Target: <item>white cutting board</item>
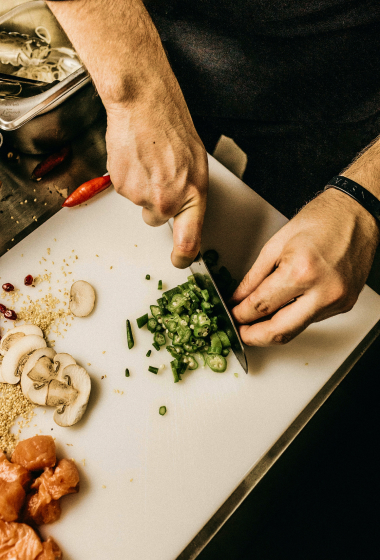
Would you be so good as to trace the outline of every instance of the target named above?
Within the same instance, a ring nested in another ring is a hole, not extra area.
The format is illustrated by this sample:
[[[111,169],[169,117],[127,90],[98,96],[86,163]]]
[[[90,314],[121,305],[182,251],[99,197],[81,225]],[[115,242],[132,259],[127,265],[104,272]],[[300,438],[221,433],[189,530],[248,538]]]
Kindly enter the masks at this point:
[[[44,536],[52,535],[62,547],[65,560],[174,560],[237,486],[244,476],[281,435],[380,318],[380,297],[366,286],[352,311],[315,325],[285,347],[248,349],[249,374],[245,375],[234,356],[230,356],[228,370],[221,375],[204,368],[184,375],[183,382],[174,384],[169,365],[170,355],[164,350],[145,356],[151,345],[151,335],[146,329],[138,330],[134,319],[145,313],[160,294],[156,284],[162,278],[165,290],[185,281],[190,270],[177,270],[170,264],[171,233],[167,225],[154,229],[143,224],[140,209],[109,189],[83,207],[62,210],[0,259],[0,282],[13,282],[34,299],[40,296],[36,288],[25,288],[21,283],[25,275],[52,271],[52,293],[78,279],[88,280],[97,290],[97,309],[87,318],[74,320],[63,339],[56,336],[55,350],[72,354],[91,374],[93,385],[91,401],[85,417],[75,428],[59,428],[54,424],[50,411],[43,415],[41,408],[30,428],[23,430],[23,438],[40,432],[56,436],[59,454],[76,459],[81,475],[81,493],[63,498],[63,517],[55,524],[41,528]],[[216,248],[235,277],[241,277],[249,268],[264,242],[287,220],[215,160],[210,158],[211,185],[204,235],[204,248]],[[128,317],[132,322],[136,343],[132,351],[127,348],[125,321]],[[148,365],[158,366],[163,362],[168,366],[160,375],[147,372]],[[164,417],[157,412],[162,404],[168,408]],[[67,267],[63,259],[70,263],[72,254],[80,257]],[[63,277],[61,266],[73,274]],[[131,376],[125,379],[124,370],[130,368]],[[151,281],[144,280],[147,273],[151,275]]]

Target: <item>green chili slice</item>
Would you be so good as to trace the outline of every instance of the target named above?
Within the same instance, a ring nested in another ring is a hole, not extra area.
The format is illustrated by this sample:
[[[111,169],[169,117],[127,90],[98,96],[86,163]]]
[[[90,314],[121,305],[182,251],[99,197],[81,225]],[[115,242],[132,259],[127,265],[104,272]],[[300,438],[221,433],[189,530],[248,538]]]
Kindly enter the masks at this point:
[[[132,332],[131,325],[129,320],[126,320],[126,328],[127,336],[128,348],[131,349],[134,345],[134,340]]]
[[[138,318],[137,318],[136,322],[137,321],[138,328],[141,328],[148,323],[148,315],[147,313],[142,316]]]

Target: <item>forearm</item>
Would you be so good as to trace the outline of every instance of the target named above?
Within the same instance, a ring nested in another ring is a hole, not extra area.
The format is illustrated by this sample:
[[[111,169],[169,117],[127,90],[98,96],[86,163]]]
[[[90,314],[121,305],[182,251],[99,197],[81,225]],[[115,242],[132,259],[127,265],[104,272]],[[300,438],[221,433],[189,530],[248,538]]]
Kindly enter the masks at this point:
[[[380,199],[380,137],[376,139],[357,156],[352,163],[347,166],[340,174],[356,182],[372,193],[376,198]]]
[[[150,84],[169,81],[171,89],[177,86],[158,34],[141,0],[76,0],[60,2],[46,2],[64,29],[90,73],[103,102],[111,104],[118,103],[131,103],[147,94]]]

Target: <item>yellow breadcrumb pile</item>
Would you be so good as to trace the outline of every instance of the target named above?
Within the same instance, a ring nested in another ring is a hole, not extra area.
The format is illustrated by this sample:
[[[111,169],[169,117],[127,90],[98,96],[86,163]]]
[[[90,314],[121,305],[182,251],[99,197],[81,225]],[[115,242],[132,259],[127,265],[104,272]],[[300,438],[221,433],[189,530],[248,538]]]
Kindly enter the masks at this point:
[[[34,414],[33,410],[34,406],[23,394],[21,390],[20,384],[12,385],[4,383],[0,383],[0,450],[9,455],[11,455],[18,441],[18,437],[23,427],[29,423]],[[19,429],[17,433],[11,433],[10,430],[15,424],[17,417],[22,417],[18,422]]]
[[[18,313],[17,321],[22,321],[26,323],[33,324],[41,328],[41,329],[47,337],[54,324],[57,328],[53,331],[57,334],[61,334],[58,329],[58,325],[61,324],[68,326],[67,321],[67,317],[73,318],[68,308],[58,307],[61,305],[61,301],[50,293],[34,301],[28,295],[28,301],[26,306],[22,306],[21,309]]]

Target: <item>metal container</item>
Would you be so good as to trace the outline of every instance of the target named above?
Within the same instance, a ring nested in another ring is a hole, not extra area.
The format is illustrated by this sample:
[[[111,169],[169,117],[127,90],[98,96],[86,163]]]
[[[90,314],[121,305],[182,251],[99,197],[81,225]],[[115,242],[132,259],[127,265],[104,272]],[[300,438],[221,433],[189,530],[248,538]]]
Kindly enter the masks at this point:
[[[13,63],[0,63],[0,128],[4,143],[26,153],[43,153],[53,151],[69,141],[94,121],[102,110],[102,104],[91,83],[91,79],[86,69],[80,62],[73,66],[73,71],[63,79],[52,83],[32,82],[12,75],[16,69],[13,56]],[[72,45],[43,0],[36,0],[16,5],[9,11],[0,17],[0,33],[4,32],[2,36],[21,43],[23,37],[28,36],[37,44],[36,29],[45,27],[50,33],[49,47],[53,50],[58,48],[72,49]],[[11,59],[12,53],[4,53],[3,62]]]

